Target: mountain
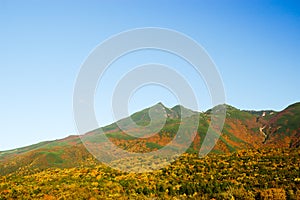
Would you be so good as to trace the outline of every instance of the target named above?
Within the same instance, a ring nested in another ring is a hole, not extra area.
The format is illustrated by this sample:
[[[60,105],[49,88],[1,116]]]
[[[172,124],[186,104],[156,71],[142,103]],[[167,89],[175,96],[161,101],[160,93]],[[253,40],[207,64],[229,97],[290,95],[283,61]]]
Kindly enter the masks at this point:
[[[187,129],[185,137],[190,137],[195,133],[189,133],[189,128],[194,125],[188,123],[194,119],[199,120],[199,125],[196,131],[194,140],[187,150],[188,153],[198,153],[208,128],[211,118],[211,109],[205,112],[196,112],[179,105],[172,108],[165,107],[161,102],[151,107],[135,113],[129,117],[118,121],[112,124],[99,129],[94,130],[81,136],[75,135],[63,139],[43,142],[37,144],[21,148],[0,152],[0,174],[8,174],[21,168],[36,169],[43,169],[51,167],[65,168],[79,166],[90,160],[97,162],[90,153],[86,150],[85,146],[91,144],[98,144],[103,141],[103,133],[113,143],[123,149],[130,152],[151,152],[160,149],[171,142],[175,136],[181,124],[184,124]],[[226,118],[222,133],[217,143],[211,153],[228,153],[243,149],[278,148],[282,147],[289,148],[300,147],[300,103],[296,103],[279,112],[271,111],[248,111],[242,110],[226,105]],[[132,126],[131,120],[137,124]],[[187,119],[184,123],[181,119]],[[84,147],[82,140],[86,143]],[[151,118],[156,120],[151,121]]]
[[[299,147],[300,145],[300,103],[296,103],[294,104],[287,107],[287,108],[280,112],[272,115],[262,128],[262,131],[264,131],[266,135],[266,139],[263,143],[269,146],[276,147],[280,146],[283,147]]]

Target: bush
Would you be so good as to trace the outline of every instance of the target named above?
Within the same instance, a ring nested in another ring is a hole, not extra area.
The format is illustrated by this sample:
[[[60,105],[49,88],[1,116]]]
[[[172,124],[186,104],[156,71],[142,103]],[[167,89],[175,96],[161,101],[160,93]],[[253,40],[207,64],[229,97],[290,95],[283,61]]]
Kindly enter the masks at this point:
[[[263,200],[285,200],[286,198],[286,194],[284,189],[278,188],[279,189],[275,188],[270,188],[272,189],[267,189],[263,191],[260,192],[260,199]]]
[[[255,200],[255,195],[250,191],[248,191],[243,188],[233,189],[235,188],[231,188],[225,192],[220,193],[217,197],[217,199],[228,200]]]

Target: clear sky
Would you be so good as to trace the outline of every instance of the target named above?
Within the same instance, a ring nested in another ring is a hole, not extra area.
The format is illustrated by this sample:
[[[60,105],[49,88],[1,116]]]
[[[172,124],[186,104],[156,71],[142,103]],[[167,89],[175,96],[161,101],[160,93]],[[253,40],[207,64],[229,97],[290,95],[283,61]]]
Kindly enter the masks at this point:
[[[172,29],[188,35],[204,47],[214,61],[222,77],[226,93],[226,103],[242,109],[271,109],[280,110],[292,103],[300,101],[299,87],[300,83],[300,1],[266,1],[262,0],[234,1],[201,1],[167,0],[147,1],[109,0],[105,1],[29,0],[0,0],[0,123],[0,151],[23,146],[46,140],[61,138],[71,134],[76,134],[72,108],[72,99],[74,84],[82,63],[96,46],[110,36],[129,29],[145,27],[160,27]],[[126,67],[153,61],[172,65],[180,71],[186,63],[176,57],[155,51],[146,52],[130,55],[114,65],[103,79],[108,96],[111,80],[116,82]],[[138,90],[130,102],[129,109],[131,113],[161,101],[168,106],[174,106],[177,100],[171,93],[162,88],[151,86]],[[97,93],[95,106],[100,125],[104,125],[113,121],[112,114],[103,105],[109,103],[109,98]],[[210,106],[206,91],[196,93],[201,102],[200,110],[207,110]],[[186,74],[194,88],[206,88],[200,80],[192,74]],[[184,69],[182,73],[190,73]]]

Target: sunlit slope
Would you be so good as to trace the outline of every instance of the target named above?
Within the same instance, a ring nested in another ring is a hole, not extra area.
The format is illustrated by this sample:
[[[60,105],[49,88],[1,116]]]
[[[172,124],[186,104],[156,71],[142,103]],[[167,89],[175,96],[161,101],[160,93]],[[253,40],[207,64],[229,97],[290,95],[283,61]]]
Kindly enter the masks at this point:
[[[186,129],[185,136],[188,139],[193,139],[191,144],[187,151],[189,153],[198,153],[206,134],[211,118],[211,109],[203,113],[193,111],[178,105],[172,108],[165,107],[161,102],[151,107],[135,113],[129,117],[107,126],[90,132],[83,135],[89,137],[71,136],[63,139],[43,142],[33,145],[21,148],[0,152],[0,174],[6,174],[15,171],[23,167],[42,169],[52,167],[57,167],[62,168],[79,166],[87,160],[92,158],[92,156],[82,143],[82,139],[85,144],[103,142],[103,134],[112,142],[120,148],[132,152],[147,152],[154,151],[161,148],[170,143],[174,138],[180,126],[183,125],[181,119],[183,117],[191,120],[186,120],[185,125]],[[245,111],[226,105],[226,118],[221,137],[211,153],[227,153],[236,151],[240,149],[252,149],[276,147],[285,147],[290,148],[299,147],[300,121],[300,103],[296,103],[279,112],[271,111]],[[193,130],[194,124],[189,124],[192,119],[198,119],[199,123],[195,133],[190,133],[189,130]],[[135,138],[134,134],[142,135],[144,138]],[[133,126],[130,120],[134,121],[137,125]],[[162,128],[155,126],[160,126],[162,121],[164,124]],[[163,118],[157,117],[163,114]]]

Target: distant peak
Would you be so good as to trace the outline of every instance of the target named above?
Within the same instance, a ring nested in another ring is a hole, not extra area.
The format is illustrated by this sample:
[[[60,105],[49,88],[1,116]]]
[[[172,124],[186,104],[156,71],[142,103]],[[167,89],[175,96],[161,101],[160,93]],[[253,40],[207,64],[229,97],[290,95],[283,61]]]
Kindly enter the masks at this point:
[[[158,103],[154,105],[159,105],[163,107],[165,107],[165,106],[162,102],[158,102]]]
[[[177,104],[179,105],[176,105],[170,109],[182,108],[184,106]]]
[[[181,105],[177,105],[173,107],[172,106],[171,110],[176,113],[179,117],[188,117],[198,113],[197,111],[194,111],[185,107]]]
[[[149,108],[149,109],[153,108],[158,109],[169,110],[169,108],[165,106],[162,102],[159,102],[154,105],[150,107]]]

